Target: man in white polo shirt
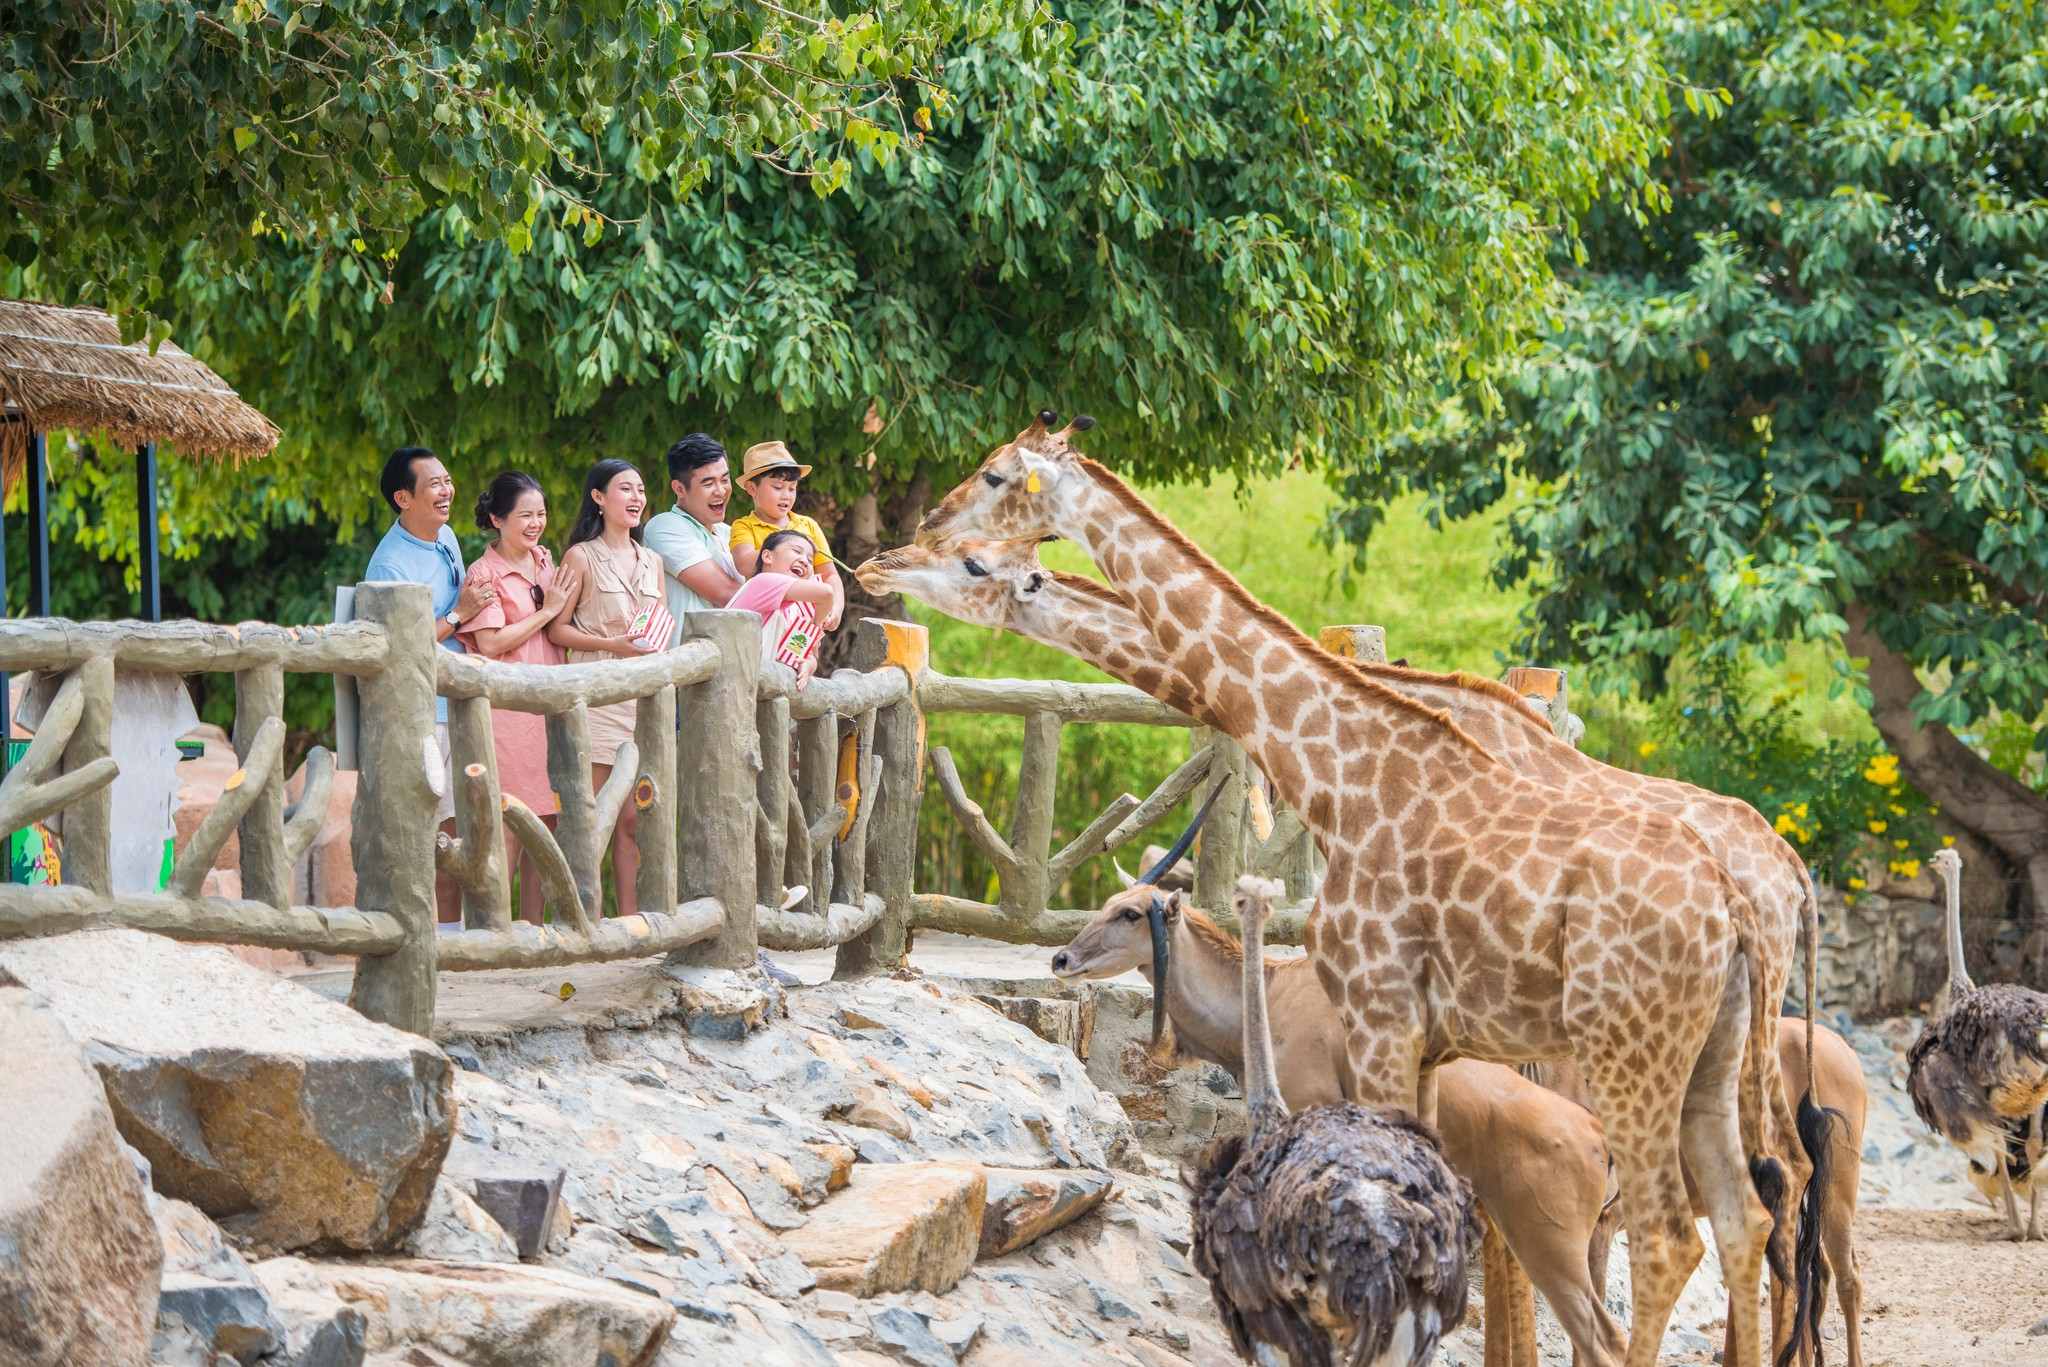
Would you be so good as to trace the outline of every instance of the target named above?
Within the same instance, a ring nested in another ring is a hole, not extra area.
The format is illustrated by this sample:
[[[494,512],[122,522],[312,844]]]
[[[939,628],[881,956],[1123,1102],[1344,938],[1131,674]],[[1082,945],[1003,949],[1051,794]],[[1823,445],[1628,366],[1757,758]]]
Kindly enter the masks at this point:
[[[729,551],[730,528],[724,519],[732,490],[726,449],[709,435],[700,432],[687,435],[669,448],[666,461],[676,505],[672,510],[657,515],[644,524],[644,544],[662,559],[666,576],[666,605],[681,629],[687,612],[726,606],[743,583]]]

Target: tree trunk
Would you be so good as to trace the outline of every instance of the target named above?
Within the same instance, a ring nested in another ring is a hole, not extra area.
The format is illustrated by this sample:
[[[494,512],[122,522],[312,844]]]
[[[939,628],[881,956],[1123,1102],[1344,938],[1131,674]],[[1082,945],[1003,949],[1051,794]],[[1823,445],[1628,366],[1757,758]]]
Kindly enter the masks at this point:
[[[804,496],[798,505],[824,527],[836,557],[842,562],[841,576],[846,588],[847,605],[840,630],[826,636],[820,646],[820,676],[846,664],[853,651],[854,633],[848,628],[866,616],[902,620],[908,617],[901,595],[871,598],[845,567],[857,566],[883,548],[905,544],[912,539],[929,499],[929,480],[919,474],[905,489],[885,499],[871,492],[843,505],[823,497]]]
[[[1874,631],[1868,606],[1854,601],[1846,606],[1845,646],[1851,656],[1867,657],[1872,719],[1884,740],[1899,759],[1901,770],[1921,792],[1940,805],[1942,816],[1975,835],[2004,859],[2026,893],[2029,930],[2021,952],[2022,980],[2038,981],[2048,974],[2048,801],[1982,758],[1944,726],[1923,724],[1914,714],[1913,703],[1923,690],[1910,661],[1890,648]]]

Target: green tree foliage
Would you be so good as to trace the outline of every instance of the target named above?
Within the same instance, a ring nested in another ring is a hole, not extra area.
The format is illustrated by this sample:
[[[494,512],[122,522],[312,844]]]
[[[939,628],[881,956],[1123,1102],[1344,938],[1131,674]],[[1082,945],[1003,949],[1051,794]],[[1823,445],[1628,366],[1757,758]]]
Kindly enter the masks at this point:
[[[868,9],[694,0],[24,0],[9,5],[0,44],[0,200],[13,224],[0,226],[0,249],[18,265],[40,263],[41,279],[69,301],[104,303],[121,310],[159,307],[182,266],[213,274],[247,266],[275,233],[301,243],[360,240],[377,252],[402,248],[421,215],[434,210],[475,237],[522,250],[543,214],[578,238],[598,238],[608,179],[628,180],[645,198],[674,200],[706,179],[715,161],[744,156],[827,189],[846,178],[846,148],[885,125],[901,133],[945,42],[1031,25],[1032,0],[897,0]],[[598,168],[578,135],[607,134],[612,155]]]
[[[1535,496],[1514,511],[1498,579],[1536,583],[1523,646],[1534,659],[1578,660],[1656,691],[1674,659],[1801,637],[1846,640],[1851,655],[1868,658],[1872,716],[1911,782],[1998,849],[2048,909],[2048,803],[1982,760],[1952,733],[1997,712],[2033,721],[2048,700],[2048,165],[2048,27],[2037,5],[1980,0],[1908,5],[1779,0],[1739,6],[1694,5],[1669,35],[1665,61],[1697,82],[1733,92],[1721,118],[1679,120],[1658,173],[1673,208],[1645,224],[1603,213],[1585,231],[1587,258],[1558,327],[1502,382],[1503,409],[1459,408],[1346,483],[1342,530],[1362,538],[1390,486],[1426,487],[1454,517],[1498,501],[1513,471],[1536,481]]]
[[[531,464],[561,493],[593,454],[652,459],[679,433],[701,425],[737,443],[778,435],[821,466],[815,483],[840,502],[948,478],[1047,402],[1104,416],[1117,457],[1143,477],[1345,453],[1421,379],[1498,357],[1546,298],[1548,250],[1598,192],[1623,196],[1647,157],[1664,90],[1635,4],[1577,0],[1541,8],[1380,0],[1240,6],[1072,0],[1052,47],[1005,27],[948,52],[945,89],[912,112],[923,146],[878,125],[847,124],[861,175],[828,199],[759,162],[717,161],[696,194],[680,202],[623,173],[641,154],[626,127],[563,130],[578,163],[614,173],[566,186],[620,226],[593,246],[547,195],[525,251],[476,231],[465,211],[428,214],[389,264],[337,237],[277,240],[233,274],[195,262],[178,284],[179,336],[208,354],[286,428],[275,485],[346,520],[364,515],[375,453],[406,437],[450,451],[469,486],[497,465]]]

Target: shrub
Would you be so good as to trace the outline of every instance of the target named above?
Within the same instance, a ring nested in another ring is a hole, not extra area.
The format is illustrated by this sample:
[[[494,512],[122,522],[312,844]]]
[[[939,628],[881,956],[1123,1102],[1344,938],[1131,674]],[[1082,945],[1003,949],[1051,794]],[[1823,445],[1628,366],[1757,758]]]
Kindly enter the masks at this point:
[[[1901,778],[1897,760],[1876,740],[1808,739],[1797,730],[1791,689],[1779,689],[1757,703],[1743,697],[1736,659],[1720,654],[1699,661],[1693,689],[1670,693],[1651,716],[1650,738],[1638,746],[1638,758],[1647,768],[1750,803],[1802,854],[1817,877],[1853,893],[1871,883],[1880,871],[1906,879],[1917,875],[1927,854],[1943,842],[1931,824],[1937,809]]]

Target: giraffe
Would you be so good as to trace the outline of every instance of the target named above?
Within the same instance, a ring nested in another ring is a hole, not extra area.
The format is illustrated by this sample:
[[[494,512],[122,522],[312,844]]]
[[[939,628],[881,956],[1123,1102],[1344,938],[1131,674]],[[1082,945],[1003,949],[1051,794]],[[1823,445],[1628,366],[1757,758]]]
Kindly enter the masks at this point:
[[[1362,673],[1443,712],[1510,766],[1574,797],[1618,797],[1685,822],[1730,872],[1756,907],[1766,950],[1765,1001],[1782,1002],[1793,940],[1804,930],[1807,983],[1805,1023],[1812,1029],[1814,948],[1818,925],[1804,862],[1749,804],[1681,782],[1613,768],[1565,743],[1505,685],[1478,676],[1357,662]],[[1048,569],[1039,560],[1036,540],[950,542],[939,546],[906,546],[878,554],[855,572],[871,593],[908,592],[955,618],[1005,629],[1067,652],[1213,726],[1218,721],[1191,682],[1165,659],[1136,612],[1120,594],[1098,581]],[[1794,1140],[1800,1128],[1790,1112],[1774,1048],[1761,1083],[1772,1108],[1777,1153],[1786,1154],[1793,1170],[1787,1202],[1795,1208],[1816,1163]],[[1785,1353],[1805,1314],[1795,1315],[1783,1277],[1772,1284],[1773,1353]],[[1810,1090],[1801,1101],[1802,1113],[1818,1110]],[[1817,1075],[1810,1057],[1801,1072],[1809,1081]]]
[[[1759,1362],[1756,1290],[1771,1219],[1752,1191],[1743,1156],[1761,1149],[1764,957],[1754,907],[1694,834],[1669,817],[1605,799],[1560,804],[1556,790],[1515,772],[1451,721],[1322,650],[1249,594],[1106,469],[1071,448],[1082,422],[1055,433],[1046,413],[947,496],[924,520],[917,540],[1072,538],[1085,548],[1137,612],[1165,657],[1205,696],[1211,715],[1247,749],[1324,846],[1329,867],[1306,940],[1316,971],[1343,1024],[1342,1079],[1353,1100],[1415,1109],[1421,1071],[1461,1056],[1513,1063],[1572,1057],[1584,1072],[1618,1164],[1631,1237],[1634,1309],[1631,1367],[1653,1363],[1673,1306],[1702,1249],[1687,1203],[1680,1151],[1701,1187],[1731,1294],[1730,1335],[1737,1367]]]

